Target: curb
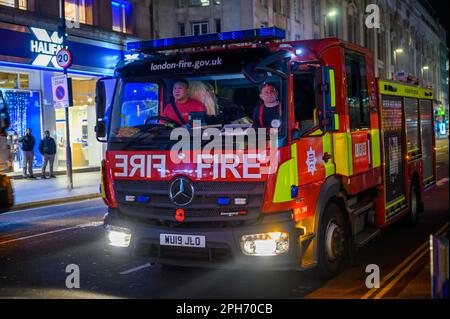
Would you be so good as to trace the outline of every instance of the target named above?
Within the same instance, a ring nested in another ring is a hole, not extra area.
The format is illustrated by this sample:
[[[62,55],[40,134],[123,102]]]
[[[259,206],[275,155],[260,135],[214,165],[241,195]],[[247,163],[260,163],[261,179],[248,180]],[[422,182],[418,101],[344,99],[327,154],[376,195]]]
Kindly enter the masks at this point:
[[[46,200],[27,203],[17,204],[19,205],[15,205],[9,210],[11,211],[15,211],[27,209],[53,205],[73,202],[90,199],[100,198],[102,194],[96,193],[90,193],[92,194],[87,194],[69,197],[66,197]]]
[[[100,174],[100,168],[98,167],[88,167],[90,168],[75,169],[73,170],[73,174],[84,173],[95,172],[99,172]],[[7,174],[10,179],[15,180],[19,180],[24,179],[21,172],[16,172],[12,174]],[[57,176],[61,176],[66,175],[66,171],[54,171],[54,175]],[[34,170],[33,173],[35,177],[41,177],[42,174],[40,170]]]

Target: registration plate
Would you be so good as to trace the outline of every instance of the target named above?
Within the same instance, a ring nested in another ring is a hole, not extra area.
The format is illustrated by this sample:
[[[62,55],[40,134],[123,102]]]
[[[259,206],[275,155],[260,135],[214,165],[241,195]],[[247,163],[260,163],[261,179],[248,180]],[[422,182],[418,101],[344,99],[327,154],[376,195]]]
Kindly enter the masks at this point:
[[[195,235],[191,235],[169,234],[160,234],[160,245],[169,246],[193,247],[201,248],[205,248],[206,246],[206,238],[205,236]]]

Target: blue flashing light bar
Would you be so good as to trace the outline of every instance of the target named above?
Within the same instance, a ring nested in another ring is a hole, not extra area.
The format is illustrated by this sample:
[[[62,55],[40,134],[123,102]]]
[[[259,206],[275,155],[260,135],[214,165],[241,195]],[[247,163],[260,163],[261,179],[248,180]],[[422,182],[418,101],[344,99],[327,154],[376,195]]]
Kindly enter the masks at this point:
[[[216,45],[233,43],[258,41],[267,40],[281,40],[285,38],[285,30],[275,27],[267,27],[269,28],[252,29],[236,31],[232,31],[201,35],[177,37],[134,42],[127,43],[127,50],[134,51],[157,51],[191,47],[200,46]]]

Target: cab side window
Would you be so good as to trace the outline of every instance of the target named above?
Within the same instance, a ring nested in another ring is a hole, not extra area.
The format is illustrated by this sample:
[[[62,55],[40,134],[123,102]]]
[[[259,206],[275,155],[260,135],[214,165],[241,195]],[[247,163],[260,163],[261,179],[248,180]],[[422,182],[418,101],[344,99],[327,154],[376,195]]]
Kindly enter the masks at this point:
[[[313,74],[307,73],[301,73],[297,74],[294,74],[293,84],[294,86],[294,102],[295,122],[302,134],[303,134],[317,125],[318,124],[315,99],[314,78]]]
[[[348,52],[346,54],[346,76],[347,96],[348,108],[350,120],[350,126],[351,130],[357,130],[371,127],[370,126],[369,109],[368,90],[365,59],[364,61],[364,55]]]

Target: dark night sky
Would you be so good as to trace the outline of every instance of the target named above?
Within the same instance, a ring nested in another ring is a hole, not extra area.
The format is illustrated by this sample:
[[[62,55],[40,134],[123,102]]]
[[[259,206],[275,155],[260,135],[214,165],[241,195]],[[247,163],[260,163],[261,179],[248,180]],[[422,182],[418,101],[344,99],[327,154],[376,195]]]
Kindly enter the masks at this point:
[[[446,28],[447,32],[447,45],[449,45],[449,5],[450,1],[448,0],[425,0],[421,1],[426,5],[428,3],[431,7],[432,15],[437,17],[443,27]]]

